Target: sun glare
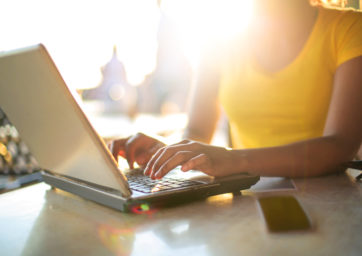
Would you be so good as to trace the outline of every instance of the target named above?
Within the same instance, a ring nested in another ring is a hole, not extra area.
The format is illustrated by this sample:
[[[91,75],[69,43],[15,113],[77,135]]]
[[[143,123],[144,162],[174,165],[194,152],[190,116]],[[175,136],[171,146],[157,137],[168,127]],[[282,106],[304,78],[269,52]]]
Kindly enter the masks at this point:
[[[198,53],[200,52],[200,48],[212,40],[229,40],[246,28],[251,19],[253,11],[253,0],[188,0],[163,0],[161,7],[170,17],[174,19],[182,35],[185,53],[193,66],[197,65]]]
[[[216,38],[229,38],[244,29],[250,19],[252,11],[252,0],[163,0],[160,9],[157,0],[104,0],[100,1],[74,0],[51,1],[43,0],[0,0],[0,7],[2,11],[0,18],[0,29],[2,36],[0,43],[0,51],[18,48],[42,42],[49,50],[68,85],[73,88],[81,89],[94,87],[98,85],[101,79],[101,67],[110,60],[114,46],[117,46],[118,57],[124,64],[128,82],[135,85],[139,84],[155,69],[158,43],[157,34],[162,11],[174,20],[181,35],[185,55],[193,66],[197,63],[198,52],[205,43]]]
[[[107,0],[97,1],[79,0],[75,1],[71,0],[54,1],[40,0],[14,0],[10,1],[0,0],[0,7],[2,11],[0,17],[0,29],[2,36],[0,43],[0,51],[14,49],[39,43],[43,43],[48,49],[67,83],[70,87],[79,89],[95,87],[101,80],[101,67],[107,63],[111,58],[114,46],[117,46],[119,59],[124,63],[127,74],[128,81],[133,84],[141,83],[145,76],[154,70],[157,47],[156,37],[159,19],[159,9],[157,5],[157,0]]]

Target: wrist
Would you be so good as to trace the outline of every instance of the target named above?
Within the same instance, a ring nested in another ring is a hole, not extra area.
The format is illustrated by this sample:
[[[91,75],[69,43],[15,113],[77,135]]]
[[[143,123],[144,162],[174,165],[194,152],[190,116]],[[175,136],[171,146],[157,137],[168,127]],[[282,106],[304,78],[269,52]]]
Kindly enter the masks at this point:
[[[241,149],[235,150],[237,149],[231,149],[233,150],[229,150],[229,151],[231,155],[231,161],[232,169],[233,173],[239,173],[246,172],[250,174],[252,174],[252,172],[250,168],[250,165],[249,160],[247,154],[245,150],[239,150]]]

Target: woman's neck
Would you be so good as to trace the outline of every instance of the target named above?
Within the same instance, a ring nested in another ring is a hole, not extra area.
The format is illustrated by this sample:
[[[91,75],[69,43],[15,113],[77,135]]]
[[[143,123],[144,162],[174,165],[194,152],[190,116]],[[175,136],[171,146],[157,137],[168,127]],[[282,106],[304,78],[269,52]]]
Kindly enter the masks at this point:
[[[250,30],[253,40],[252,48],[255,55],[261,65],[267,70],[272,71],[276,71],[281,69],[288,65],[299,54],[310,35],[317,18],[318,9],[309,5],[308,0],[256,0],[254,20],[251,24]]]
[[[255,0],[254,13],[254,21],[253,23],[264,30],[268,29],[277,30],[285,30],[304,28],[306,23],[314,19],[316,15],[316,8],[310,5],[308,0]]]

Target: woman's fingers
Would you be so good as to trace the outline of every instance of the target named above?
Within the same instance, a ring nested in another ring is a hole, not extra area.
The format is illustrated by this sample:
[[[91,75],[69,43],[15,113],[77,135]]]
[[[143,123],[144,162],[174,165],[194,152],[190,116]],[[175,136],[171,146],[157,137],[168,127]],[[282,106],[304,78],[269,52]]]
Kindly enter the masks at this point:
[[[156,169],[154,169],[152,173],[151,171],[150,177],[153,179],[160,179],[170,171],[176,167],[176,166],[181,165],[191,159],[195,156],[195,153],[190,151],[178,151],[178,152],[168,159],[165,162],[160,168]]]
[[[157,149],[159,151],[154,152],[152,156],[148,162],[146,168],[144,170],[144,174],[149,176],[153,168],[154,164],[161,155],[163,154],[166,149],[166,147],[161,147]],[[180,142],[173,145],[167,147],[169,147],[184,144],[186,144],[190,142],[189,140],[184,140]]]
[[[159,149],[165,145],[163,143],[151,137],[145,135],[141,133],[136,134],[136,135],[123,139],[116,140],[109,144],[109,147],[115,159],[120,155],[126,159],[130,168],[133,169],[134,167],[134,162],[136,162],[140,165],[146,164],[153,154]]]
[[[159,157],[159,156],[163,154],[163,153],[166,148],[164,147],[162,148],[160,148],[151,158],[148,162],[146,168],[144,170],[144,175],[148,175],[149,176],[151,174],[152,168],[155,162]]]
[[[196,152],[198,148],[199,148],[198,143],[192,142],[184,144],[176,144],[162,148],[155,154],[153,156],[150,160],[146,167],[145,171],[145,175],[151,175],[151,173],[155,174],[165,162],[178,152],[183,151],[189,151]]]
[[[128,139],[125,145],[125,153],[126,159],[131,170],[132,169],[134,168],[135,155],[136,151],[142,148],[143,142],[144,141],[143,134],[137,133],[137,134],[133,136]]]
[[[211,161],[207,155],[203,153],[192,158],[186,162],[182,165],[181,170],[185,172],[191,170],[198,170],[203,172],[209,175],[213,175],[213,167]]]
[[[165,145],[161,142],[151,137],[145,135],[141,133],[137,133],[137,134],[131,137],[127,142],[125,146],[126,159],[127,159],[130,168],[133,169],[134,167],[133,165],[135,161],[136,160],[138,164],[138,160],[145,164],[156,151],[160,148],[164,146]],[[136,156],[140,156],[139,160]]]
[[[120,155],[123,157],[125,157],[125,144],[129,138],[123,138],[125,139],[121,139],[115,140],[111,142],[107,145],[109,149],[116,161],[118,160],[118,155]]]
[[[199,170],[209,175],[215,175],[215,167],[211,159],[216,152],[218,156],[225,151],[219,152],[215,148],[211,153],[209,146],[197,142],[185,140],[173,145],[165,147],[163,143],[155,139],[139,133],[134,136],[124,139],[120,139],[115,141],[110,144],[110,149],[113,156],[117,159],[118,155],[125,156],[130,168],[134,168],[134,162],[137,162],[141,167],[147,163],[144,173],[154,179],[159,179],[166,175],[170,171],[179,165],[181,165],[181,171]]]
[[[162,143],[155,143],[155,144],[148,148],[143,151],[140,152],[135,155],[135,161],[136,161],[138,165],[142,166],[146,165],[151,158],[158,150],[164,146]]]

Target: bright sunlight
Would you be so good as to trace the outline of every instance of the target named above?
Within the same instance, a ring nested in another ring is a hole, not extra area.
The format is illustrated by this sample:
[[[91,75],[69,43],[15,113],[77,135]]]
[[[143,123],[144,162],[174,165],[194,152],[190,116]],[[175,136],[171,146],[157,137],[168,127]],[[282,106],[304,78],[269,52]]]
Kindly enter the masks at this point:
[[[179,29],[182,36],[185,53],[192,66],[196,66],[200,47],[205,46],[209,40],[229,40],[246,28],[251,19],[253,11],[253,0],[188,0],[163,0],[161,7],[169,16],[173,18]]]
[[[198,51],[209,40],[216,38],[228,39],[242,30],[246,27],[252,14],[252,0],[246,0],[142,0],[61,0],[48,1],[44,0],[0,0],[0,7],[2,11],[0,17],[0,29],[2,37],[0,43],[0,51],[13,49],[39,43],[43,43],[48,48],[63,76],[70,87],[79,89],[95,87],[99,84],[101,77],[101,67],[110,60],[114,46],[116,46],[119,58],[125,66],[128,82],[134,85],[139,84],[155,69],[158,43],[157,38],[157,32],[162,14],[167,15],[177,26],[177,30],[181,35],[184,53],[192,66],[197,66]]]

